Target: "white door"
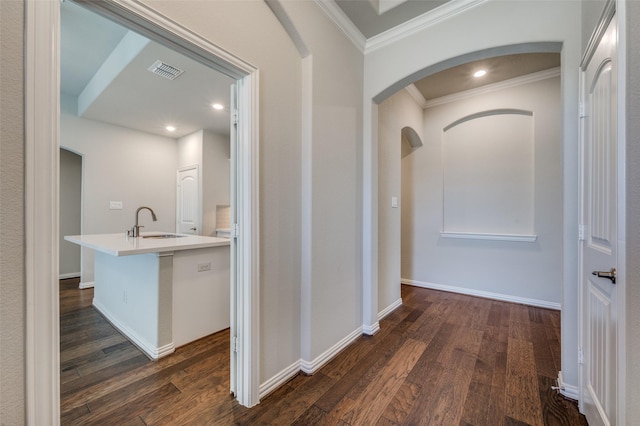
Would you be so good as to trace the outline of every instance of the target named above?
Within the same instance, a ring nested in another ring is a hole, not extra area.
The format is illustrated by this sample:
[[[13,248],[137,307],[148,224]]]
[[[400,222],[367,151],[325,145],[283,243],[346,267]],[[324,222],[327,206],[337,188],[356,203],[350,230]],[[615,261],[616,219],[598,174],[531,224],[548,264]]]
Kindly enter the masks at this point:
[[[615,277],[617,262],[617,111],[616,57],[617,43],[616,20],[614,16],[600,39],[590,60],[583,66],[582,93],[584,106],[583,131],[583,157],[582,162],[583,174],[582,219],[584,235],[581,246],[582,263],[581,280],[581,334],[583,363],[581,374],[581,393],[584,412],[590,425],[616,425],[617,398],[617,307]]]
[[[176,233],[200,235],[200,211],[199,178],[198,165],[188,167],[179,169],[177,173],[177,192]]]

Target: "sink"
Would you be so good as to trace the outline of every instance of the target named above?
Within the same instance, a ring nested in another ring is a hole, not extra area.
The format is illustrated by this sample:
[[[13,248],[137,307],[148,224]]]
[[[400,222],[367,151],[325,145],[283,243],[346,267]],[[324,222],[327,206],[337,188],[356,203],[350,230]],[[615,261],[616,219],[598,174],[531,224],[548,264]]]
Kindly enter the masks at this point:
[[[161,239],[172,238],[177,238],[184,237],[184,235],[170,234],[154,234],[152,235],[142,235],[142,238]]]

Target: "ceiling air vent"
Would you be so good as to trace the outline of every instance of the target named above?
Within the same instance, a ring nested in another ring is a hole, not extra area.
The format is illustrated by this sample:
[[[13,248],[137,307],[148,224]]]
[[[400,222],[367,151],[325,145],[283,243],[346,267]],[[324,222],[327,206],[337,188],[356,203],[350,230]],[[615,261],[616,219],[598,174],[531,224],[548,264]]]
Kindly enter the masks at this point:
[[[155,74],[159,75],[170,80],[174,80],[185,71],[182,70],[165,63],[160,60],[158,60],[147,69]]]

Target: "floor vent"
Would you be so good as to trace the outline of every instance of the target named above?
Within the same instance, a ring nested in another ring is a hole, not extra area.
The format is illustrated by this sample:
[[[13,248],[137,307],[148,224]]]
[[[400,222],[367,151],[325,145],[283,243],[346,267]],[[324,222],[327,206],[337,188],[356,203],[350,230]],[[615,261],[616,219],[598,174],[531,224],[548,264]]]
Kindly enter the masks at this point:
[[[165,63],[160,60],[158,60],[147,69],[155,74],[159,75],[170,80],[174,80],[184,72],[183,70],[177,68]]]

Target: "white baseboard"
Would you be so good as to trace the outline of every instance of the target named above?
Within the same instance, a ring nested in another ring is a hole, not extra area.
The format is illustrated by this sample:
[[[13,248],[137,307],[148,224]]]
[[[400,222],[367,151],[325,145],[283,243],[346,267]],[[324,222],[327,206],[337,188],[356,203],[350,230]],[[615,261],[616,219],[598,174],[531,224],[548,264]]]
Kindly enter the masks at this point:
[[[79,285],[79,289],[83,289],[92,288],[94,287],[94,281],[90,281],[86,282],[80,282]]]
[[[312,375],[364,333],[361,326],[326,351],[311,361],[301,359],[293,363],[266,381],[259,386],[259,397],[262,398],[272,392],[280,386],[286,383],[300,371],[306,374]]]
[[[377,333],[380,329],[379,321],[376,321],[374,324],[370,325],[363,325],[362,328],[362,333],[367,335],[372,336]]]
[[[268,395],[282,385],[288,382],[292,378],[299,373],[300,370],[301,360],[298,360],[259,386],[259,398],[261,399]]]
[[[354,341],[363,334],[363,328],[359,327],[323,353],[311,361],[300,359],[300,370],[307,374],[313,374]]]
[[[94,297],[93,301],[93,305],[112,325],[150,358],[156,360],[172,353],[175,351],[175,346],[173,342],[159,347],[154,346],[141,337],[133,330],[119,321],[103,306]]]
[[[71,273],[60,274],[59,276],[59,280],[75,278],[77,278],[81,277],[81,273],[79,272],[73,272]]]
[[[402,305],[402,299],[400,298],[394,302],[390,305],[378,313],[378,321],[382,320],[385,317]]]
[[[508,302],[523,304],[536,307],[557,310],[561,310],[561,304],[559,303],[528,298],[524,298],[519,296],[509,295],[498,293],[489,292],[454,286],[438,284],[406,279],[401,279],[401,283],[414,286],[468,295]]]
[[[558,384],[558,389],[562,395],[570,399],[579,400],[579,387],[565,383],[563,379],[562,371],[559,371],[557,380]]]

